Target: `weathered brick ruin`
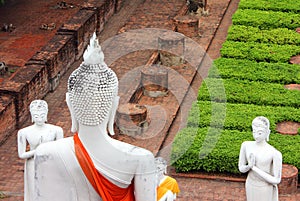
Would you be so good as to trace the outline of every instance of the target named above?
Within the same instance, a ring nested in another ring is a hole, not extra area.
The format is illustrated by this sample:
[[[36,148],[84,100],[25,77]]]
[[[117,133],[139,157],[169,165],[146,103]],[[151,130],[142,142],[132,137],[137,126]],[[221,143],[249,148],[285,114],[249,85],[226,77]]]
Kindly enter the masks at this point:
[[[29,114],[28,107],[32,100],[44,98],[48,92],[54,91],[58,84],[60,79],[73,63],[81,57],[93,32],[98,34],[102,31],[105,24],[115,12],[118,12],[122,4],[122,0],[102,0],[98,1],[94,0],[84,4],[82,8],[66,23],[60,27],[52,39],[39,51],[14,73],[7,79],[3,80],[0,84],[0,144],[2,144],[5,140],[15,129],[19,129],[24,121],[28,118]]]
[[[61,78],[75,61],[79,60],[82,56],[83,52],[86,47],[93,32],[95,32],[99,35],[102,31],[105,25],[112,15],[120,10],[123,0],[104,0],[98,1],[94,0],[90,0],[84,4],[73,17],[59,28],[49,42],[45,45],[28,60],[25,65],[20,67],[17,71],[13,73],[9,79],[4,79],[0,84],[0,144],[4,142],[7,137],[16,129],[19,129],[28,117],[29,114],[28,107],[32,100],[37,99],[43,99],[49,92],[53,92],[58,85]],[[184,34],[191,35],[197,35],[198,23],[194,23],[190,24],[192,18],[185,14],[189,11],[185,5],[179,12],[175,19],[185,15],[185,20],[173,21],[174,26],[172,30],[184,30]],[[137,86],[130,96],[128,102],[135,102],[131,99],[137,99],[141,94],[141,88]],[[150,57],[148,64],[150,66],[155,63],[159,56],[156,51],[152,57],[153,62]]]

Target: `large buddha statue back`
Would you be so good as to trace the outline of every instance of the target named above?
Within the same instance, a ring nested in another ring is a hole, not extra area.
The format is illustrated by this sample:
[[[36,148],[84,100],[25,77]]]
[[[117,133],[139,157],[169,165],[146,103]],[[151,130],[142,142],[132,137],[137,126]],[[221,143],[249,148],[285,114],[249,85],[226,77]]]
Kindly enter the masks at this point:
[[[115,114],[119,103],[118,90],[118,84],[117,75],[104,63],[104,56],[95,34],[94,34],[91,39],[88,47],[84,54],[84,62],[70,75],[68,83],[68,91],[66,95],[66,101],[69,108],[72,120],[72,126],[71,131],[75,133],[74,137],[65,138],[54,142],[45,143],[37,148],[35,158],[35,200],[40,201],[71,201],[76,200],[80,201],[109,200],[120,200],[152,201],[156,200],[156,176],[154,158],[153,154],[149,151],[114,139],[109,136],[114,134],[113,126]]]

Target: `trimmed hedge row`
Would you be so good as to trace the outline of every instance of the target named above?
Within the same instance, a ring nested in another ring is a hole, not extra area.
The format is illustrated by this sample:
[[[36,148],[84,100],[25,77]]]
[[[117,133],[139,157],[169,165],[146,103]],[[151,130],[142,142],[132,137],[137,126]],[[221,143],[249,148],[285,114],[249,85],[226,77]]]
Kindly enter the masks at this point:
[[[260,62],[258,63],[254,61],[229,58],[222,58],[214,60],[213,65],[210,69],[208,77],[215,78],[219,78],[228,79],[232,78],[237,79],[241,79],[253,81],[270,82],[278,83],[283,84],[289,84],[293,83],[300,84],[300,65],[295,65],[283,63],[274,63]]]
[[[238,164],[239,150],[242,142],[246,141],[253,140],[251,132],[242,132],[234,130],[223,130],[209,127],[207,128],[185,128],[178,133],[172,147],[171,162],[176,168],[176,172],[190,172],[195,171],[218,172],[223,172],[237,174],[241,174],[238,170]],[[294,145],[300,144],[300,136],[285,136],[278,134],[271,134],[269,143],[278,149],[283,154],[283,163],[294,164],[299,170],[300,166],[300,162],[299,160],[300,156],[299,147]]]
[[[296,30],[291,30],[286,28],[282,28],[267,30],[262,30],[256,27],[247,26],[241,25],[234,25],[229,28],[227,40],[235,41],[240,42],[252,42],[265,43],[269,43],[281,45],[300,45],[300,34],[295,31]]]
[[[300,91],[284,89],[283,84],[300,83],[300,65],[287,64],[291,57],[300,54],[299,37],[295,31],[300,25],[300,13],[272,11],[276,7],[281,11],[292,11],[289,9],[300,9],[299,2],[288,0],[279,1],[275,0],[241,0],[240,7],[248,9],[238,9],[233,16],[233,25],[229,31],[228,37],[221,50],[222,57],[214,61],[214,66],[210,69],[208,77],[199,89],[198,101],[194,103],[188,116],[187,126],[177,134],[172,146],[171,161],[177,172],[205,171],[210,172],[225,172],[239,174],[238,167],[238,157],[241,144],[247,140],[253,141],[251,123],[256,116],[266,116],[270,121],[270,128],[272,132],[270,144],[277,148],[283,155],[283,162],[294,165],[300,170],[300,154],[299,149],[300,139],[300,128],[298,132],[299,135],[293,136],[279,135],[276,130],[276,124],[283,121],[289,121],[300,122]],[[258,10],[265,6],[269,11]]]
[[[265,10],[269,10],[287,12],[292,12],[299,13],[300,11],[300,1],[290,0],[246,0],[240,0],[239,5],[239,9],[250,9]]]
[[[245,80],[231,79],[222,79],[208,78],[204,80],[198,94],[198,100],[209,100],[219,102],[239,103],[250,104],[262,105],[285,106],[296,107],[300,108],[300,90],[289,90],[284,88],[283,85],[274,83],[257,82]],[[224,88],[226,96],[224,96],[223,92]]]
[[[225,41],[222,46],[221,53],[222,57],[241,59],[246,59],[255,61],[260,62],[275,62],[288,63],[291,57],[300,54],[300,46],[290,45],[279,45],[262,43],[248,42],[243,42]]]
[[[260,29],[265,29],[284,28],[293,29],[293,30],[299,27],[300,27],[300,14],[272,11],[267,11],[248,9],[238,9],[235,13],[232,18],[232,21],[233,25],[243,25],[248,26],[257,27]]]
[[[197,101],[193,103],[193,104],[188,116],[187,123],[187,127],[209,127],[222,128],[228,130],[251,131],[251,127],[252,121],[255,117],[260,116],[265,116],[269,118],[270,124],[270,128],[273,133],[277,132],[276,129],[276,124],[283,121],[291,121],[300,122],[300,110],[296,108],[291,107],[271,106],[262,106],[250,104],[242,104],[224,103],[220,103],[208,101]]]

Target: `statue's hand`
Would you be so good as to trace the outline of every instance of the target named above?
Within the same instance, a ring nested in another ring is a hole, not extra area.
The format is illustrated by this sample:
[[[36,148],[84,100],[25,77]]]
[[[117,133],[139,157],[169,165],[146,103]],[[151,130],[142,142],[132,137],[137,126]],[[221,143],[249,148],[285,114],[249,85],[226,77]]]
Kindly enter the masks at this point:
[[[251,153],[249,157],[249,161],[248,165],[250,168],[254,168],[253,167],[255,164],[255,157],[253,153]]]

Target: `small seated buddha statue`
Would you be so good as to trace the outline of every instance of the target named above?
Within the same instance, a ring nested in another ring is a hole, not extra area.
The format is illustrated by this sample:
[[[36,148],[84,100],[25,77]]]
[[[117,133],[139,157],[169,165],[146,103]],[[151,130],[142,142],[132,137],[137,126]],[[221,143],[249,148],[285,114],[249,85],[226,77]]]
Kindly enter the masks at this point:
[[[48,142],[57,140],[63,138],[63,130],[61,127],[53,125],[47,123],[48,105],[46,101],[42,100],[35,100],[31,102],[29,107],[32,121],[34,124],[30,126],[20,129],[18,132],[17,142],[18,146],[18,155],[21,159],[25,159],[24,176],[24,200],[29,201],[33,200],[34,178],[34,154],[37,148],[40,144]],[[27,150],[27,145],[29,145],[29,150]]]
[[[177,195],[180,191],[177,181],[173,178],[167,175],[167,162],[164,158],[160,157],[156,157],[155,159],[155,163],[157,168],[157,201],[172,201],[176,200],[177,196]]]
[[[82,63],[70,76],[68,82],[68,89],[66,95],[66,102],[70,111],[72,123],[71,131],[74,133],[74,136],[39,146],[35,155],[36,174],[35,185],[35,201],[101,201],[156,201],[156,169],[153,154],[147,150],[112,138],[108,135],[114,135],[114,119],[119,102],[118,89],[118,80],[116,75],[113,70],[108,67],[104,61],[104,56],[95,34],[90,38],[90,43],[84,53]]]
[[[255,141],[246,141],[242,143],[240,150],[238,167],[240,172],[244,173],[248,173],[245,186],[246,192],[247,201],[257,201],[261,200],[266,201],[278,201],[278,190],[277,185],[281,182],[282,166],[282,154],[267,142],[269,139],[270,131],[269,126],[270,124],[267,118],[262,116],[258,116],[252,121],[252,125],[253,137]]]

